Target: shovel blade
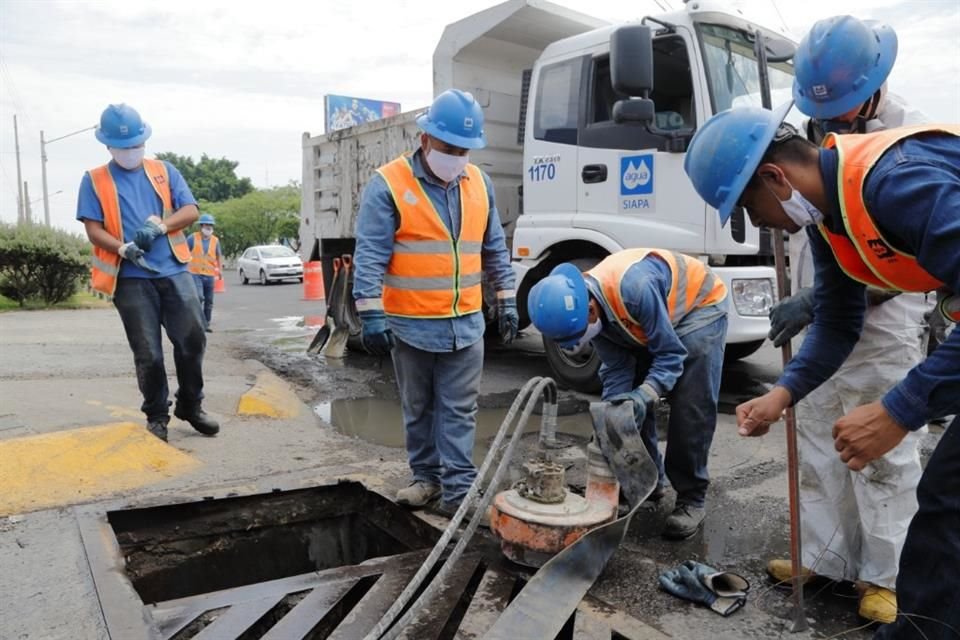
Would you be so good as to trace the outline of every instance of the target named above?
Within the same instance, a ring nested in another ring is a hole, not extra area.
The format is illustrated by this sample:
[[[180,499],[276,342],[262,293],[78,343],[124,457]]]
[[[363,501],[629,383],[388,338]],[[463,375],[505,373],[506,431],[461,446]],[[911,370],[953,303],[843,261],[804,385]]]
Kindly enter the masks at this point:
[[[320,353],[327,343],[330,337],[331,333],[329,325],[325,323],[317,332],[307,349],[307,353],[315,355]]]

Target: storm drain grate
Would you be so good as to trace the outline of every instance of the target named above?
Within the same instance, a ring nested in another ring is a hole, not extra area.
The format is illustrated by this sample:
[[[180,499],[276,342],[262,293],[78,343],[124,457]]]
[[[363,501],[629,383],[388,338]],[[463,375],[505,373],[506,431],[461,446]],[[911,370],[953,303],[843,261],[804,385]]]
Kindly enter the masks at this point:
[[[362,638],[386,612],[422,564],[439,533],[405,510],[354,482],[146,508],[118,510],[81,516],[80,527],[109,635],[111,639],[214,640],[353,640]],[[400,636],[409,640],[480,639],[523,586],[527,574],[503,559],[494,543],[477,538],[430,603],[419,610]],[[563,640],[646,640],[665,636],[618,611],[588,597],[556,638]]]

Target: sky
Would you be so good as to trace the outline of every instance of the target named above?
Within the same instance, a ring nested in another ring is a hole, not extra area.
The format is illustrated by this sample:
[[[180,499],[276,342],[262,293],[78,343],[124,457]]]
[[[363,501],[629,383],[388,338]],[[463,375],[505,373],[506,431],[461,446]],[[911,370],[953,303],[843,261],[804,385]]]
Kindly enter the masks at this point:
[[[13,115],[18,115],[23,180],[28,181],[34,220],[43,218],[39,135],[42,128],[49,140],[96,124],[107,103],[125,102],[135,107],[154,130],[146,154],[169,151],[198,158],[201,153],[239,161],[238,175],[249,177],[258,188],[301,180],[301,135],[323,133],[323,96],[329,93],[401,102],[404,111],[424,107],[432,98],[431,59],[444,25],[496,4],[496,0],[368,0],[364,2],[236,2],[165,0],[161,3],[126,0],[0,0],[0,222],[16,222],[16,174]],[[841,3],[845,12],[890,23],[899,35],[899,56],[888,86],[938,121],[960,123],[960,3],[956,0],[803,0],[731,0],[727,4],[770,26],[785,26],[798,40],[815,20],[832,15]],[[48,186],[52,225],[78,232],[82,229],[74,219],[77,191],[83,172],[110,159],[105,149],[89,131],[47,145]],[[615,23],[660,13],[657,3],[679,9],[683,0],[560,0],[556,3]]]

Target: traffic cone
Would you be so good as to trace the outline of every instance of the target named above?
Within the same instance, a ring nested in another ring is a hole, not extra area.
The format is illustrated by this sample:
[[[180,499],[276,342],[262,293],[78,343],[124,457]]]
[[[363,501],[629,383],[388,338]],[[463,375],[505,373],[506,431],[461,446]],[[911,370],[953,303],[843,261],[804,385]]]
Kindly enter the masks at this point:
[[[222,293],[226,291],[225,282],[222,276],[222,273],[218,271],[215,278],[214,293]]]
[[[311,301],[321,301],[325,300],[325,296],[322,269],[322,263],[319,261],[309,261],[304,266],[303,276],[304,300]]]

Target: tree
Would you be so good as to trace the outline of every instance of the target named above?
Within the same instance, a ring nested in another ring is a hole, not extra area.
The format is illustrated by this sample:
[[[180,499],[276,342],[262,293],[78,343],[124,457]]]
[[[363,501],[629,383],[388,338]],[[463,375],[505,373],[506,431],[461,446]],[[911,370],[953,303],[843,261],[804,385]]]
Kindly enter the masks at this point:
[[[239,198],[205,204],[201,210],[216,217],[216,233],[220,240],[223,253],[228,257],[236,256],[250,246],[284,241],[295,250],[299,250],[299,225],[300,191],[298,184],[292,183],[286,186],[253,191]]]
[[[201,155],[199,162],[194,162],[193,157],[179,155],[171,152],[163,152],[156,155],[157,159],[164,160],[174,165],[183,176],[197,201],[218,202],[241,197],[253,191],[254,188],[249,178],[240,178],[234,173],[239,163],[225,158],[211,158],[205,154]]]

